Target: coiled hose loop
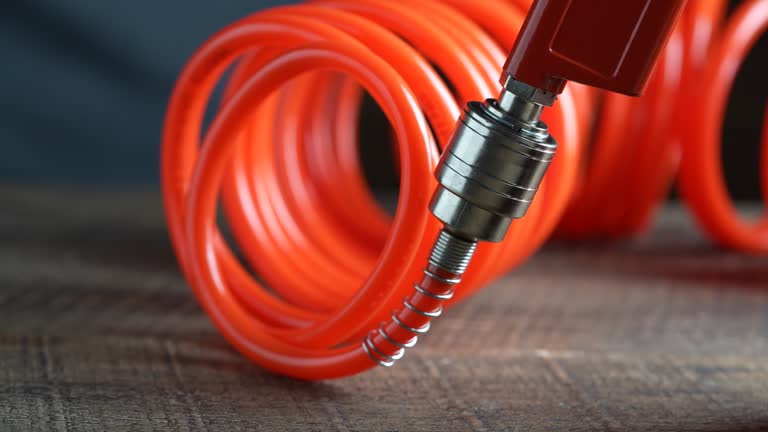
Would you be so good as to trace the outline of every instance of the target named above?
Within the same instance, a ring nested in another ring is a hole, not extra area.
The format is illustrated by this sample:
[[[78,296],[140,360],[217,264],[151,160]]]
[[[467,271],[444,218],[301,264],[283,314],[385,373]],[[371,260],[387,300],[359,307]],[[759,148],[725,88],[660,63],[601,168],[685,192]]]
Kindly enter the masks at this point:
[[[394,359],[410,342],[409,330],[439,314],[456,275],[437,267],[421,268],[441,227],[428,213],[428,200],[436,184],[432,175],[441,147],[448,140],[463,102],[496,96],[499,70],[531,3],[526,0],[424,0],[403,5],[385,0],[319,0],[303,5],[278,8],[248,16],[217,33],[194,54],[179,78],[168,107],[162,146],[162,179],[166,215],[176,255],[197,298],[223,335],[243,354],[277,373],[305,379],[322,379],[350,375]],[[768,252],[765,226],[735,229],[717,163],[716,136],[724,100],[735,71],[734,60],[742,58],[764,27],[768,0],[747,1],[729,24],[722,40],[717,37],[723,13],[723,0],[692,0],[644,97],[632,99],[572,84],[545,118],[561,148],[526,218],[514,224],[503,243],[480,245],[449,305],[466,297],[526,259],[556,232],[571,238],[624,235],[642,229],[668,190],[684,147],[681,181],[687,202],[716,242],[753,252]],[[394,131],[401,186],[396,214],[391,218],[369,190],[359,161],[358,118],[363,92],[368,92],[384,111]],[[233,64],[218,112],[210,126],[202,132],[203,116],[214,86]],[[709,95],[719,118],[701,104],[691,110],[690,97],[703,85],[716,90]],[[239,253],[232,250],[217,226],[217,209],[220,204]],[[394,308],[401,326],[378,330]],[[417,279],[438,298],[412,294]],[[718,203],[705,202],[711,192]],[[700,152],[693,141],[704,142]],[[764,163],[763,186],[768,184]],[[719,63],[707,59],[711,51]],[[697,192],[695,184],[708,186]]]

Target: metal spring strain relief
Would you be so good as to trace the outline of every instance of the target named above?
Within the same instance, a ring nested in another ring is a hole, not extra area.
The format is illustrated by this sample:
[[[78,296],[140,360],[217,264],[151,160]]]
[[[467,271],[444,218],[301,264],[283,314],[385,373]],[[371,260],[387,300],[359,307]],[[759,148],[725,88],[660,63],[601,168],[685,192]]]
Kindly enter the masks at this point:
[[[426,277],[451,287],[446,291],[441,293],[430,292],[417,283],[414,284],[414,294],[419,293],[441,301],[450,299],[454,291],[453,286],[461,281],[460,277],[466,270],[477,246],[477,241],[464,240],[444,229],[438,235],[428,260],[429,264],[458,277],[447,277],[441,276],[425,268],[424,273]],[[402,310],[394,310],[391,316],[391,322],[412,333],[413,337],[404,343],[396,340],[386,332],[387,323],[383,323],[376,329],[369,332],[362,342],[362,348],[373,361],[384,367],[392,367],[397,360],[403,357],[405,350],[414,346],[418,340],[418,336],[427,332],[430,327],[430,320],[421,328],[411,327],[399,317]],[[409,310],[430,319],[439,316],[442,312],[442,305],[431,311],[421,310],[411,302],[410,297],[405,297],[402,304]],[[388,355],[376,345],[373,338],[378,334],[386,341],[399,348],[394,354]]]

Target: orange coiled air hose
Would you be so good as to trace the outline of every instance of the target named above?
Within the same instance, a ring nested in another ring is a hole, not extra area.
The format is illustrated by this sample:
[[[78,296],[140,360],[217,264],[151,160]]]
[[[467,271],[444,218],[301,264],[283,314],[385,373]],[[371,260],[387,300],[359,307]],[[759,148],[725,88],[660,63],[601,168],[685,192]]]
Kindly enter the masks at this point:
[[[162,165],[165,208],[174,247],[184,273],[203,307],[226,338],[244,354],[274,372],[305,379],[321,379],[350,375],[377,365],[359,342],[413,291],[411,282],[422,278],[422,266],[441,225],[428,212],[428,201],[436,183],[432,175],[440,150],[451,134],[462,102],[496,96],[498,74],[531,1],[424,0],[403,6],[386,0],[323,0],[256,13],[220,31],[200,48],[182,72],[170,102],[163,137]],[[529,257],[557,229],[563,237],[615,236],[641,230],[667,192],[682,153],[682,183],[685,198],[706,230],[720,243],[754,252],[768,252],[767,222],[755,228],[734,227],[733,208],[728,206],[717,159],[716,140],[725,98],[737,64],[767,25],[768,0],[751,0],[740,9],[719,38],[724,1],[692,0],[643,98],[632,99],[571,84],[545,119],[562,146],[527,217],[512,225],[504,243],[480,245],[453,301],[460,300]],[[358,116],[364,89],[381,106],[395,132],[401,182],[397,213],[391,219],[368,189],[358,157]],[[214,85],[235,61],[218,113],[201,140],[203,116]],[[224,238],[216,223],[219,199],[230,231],[246,267]],[[406,298],[419,310],[439,310],[440,299],[417,294]],[[689,102],[703,85],[713,89],[711,104]],[[447,292],[452,274],[440,274],[425,283]],[[423,327],[429,318],[407,315],[408,326]],[[763,187],[768,191],[768,174],[763,164]],[[717,194],[717,205],[706,201],[709,193]],[[408,335],[394,335],[400,345]],[[707,57],[711,51],[722,65]]]

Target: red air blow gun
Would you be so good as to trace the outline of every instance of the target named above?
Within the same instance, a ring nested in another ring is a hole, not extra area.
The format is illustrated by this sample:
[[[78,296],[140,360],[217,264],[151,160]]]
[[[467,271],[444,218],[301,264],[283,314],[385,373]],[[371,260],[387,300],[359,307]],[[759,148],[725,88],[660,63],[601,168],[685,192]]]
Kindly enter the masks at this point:
[[[429,318],[438,306],[427,309],[416,306],[423,295],[439,301],[452,294],[452,286],[459,281],[471,259],[478,241],[502,241],[512,221],[525,215],[554,156],[557,144],[540,118],[543,108],[552,105],[569,80],[629,95],[637,95],[641,93],[684,5],[685,0],[535,0],[504,67],[500,82],[503,87],[498,99],[467,103],[435,172],[439,184],[430,204],[431,211],[444,225],[429,257],[429,263],[409,305],[414,306],[392,314],[392,321],[383,327],[384,333],[370,333],[361,345],[373,360],[383,365],[390,365],[401,355],[409,340],[398,340],[389,334],[415,337],[428,326],[428,320],[412,320],[410,312]]]

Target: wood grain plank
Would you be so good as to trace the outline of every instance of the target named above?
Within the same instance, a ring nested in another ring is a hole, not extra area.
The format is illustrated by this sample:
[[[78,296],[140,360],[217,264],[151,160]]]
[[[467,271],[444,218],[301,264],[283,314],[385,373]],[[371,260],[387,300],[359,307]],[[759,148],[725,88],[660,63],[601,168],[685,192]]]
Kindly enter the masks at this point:
[[[517,271],[496,282],[469,301],[450,309],[428,336],[395,367],[332,382],[304,383],[268,374],[239,355],[225,343],[196,304],[176,266],[164,229],[159,197],[150,191],[60,190],[0,186],[0,430],[140,430],[216,431],[225,430],[355,431],[460,430],[487,431],[768,431],[768,264],[764,258],[747,257],[711,248],[688,224],[680,208],[666,209],[657,227],[647,236],[616,244],[590,245],[554,244]]]

